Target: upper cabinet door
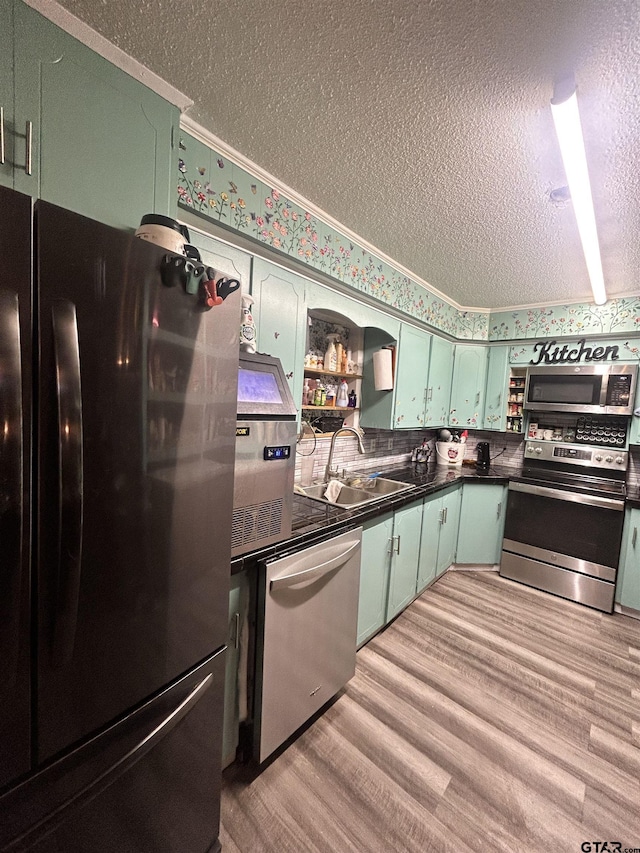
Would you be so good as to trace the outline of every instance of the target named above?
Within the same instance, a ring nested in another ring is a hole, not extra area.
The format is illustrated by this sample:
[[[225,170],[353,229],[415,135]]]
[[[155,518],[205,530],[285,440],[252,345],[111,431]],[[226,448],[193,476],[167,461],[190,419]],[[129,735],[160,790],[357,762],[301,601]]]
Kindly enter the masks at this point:
[[[0,184],[12,188],[13,184],[13,151],[14,135],[11,131],[13,127],[14,95],[13,44],[13,0],[0,0],[0,18],[2,22],[0,29],[0,132],[3,143],[3,151],[4,157],[0,156]]]
[[[431,336],[411,326],[403,324],[401,328],[395,382],[394,428],[419,428],[425,426],[425,413]]]
[[[509,346],[490,347],[488,358],[488,367],[483,424],[483,429],[490,430],[504,431],[506,427],[506,396],[508,387],[509,367],[508,359],[509,353]]]
[[[451,342],[434,335],[431,340],[431,346],[425,418],[425,426],[445,426],[448,422],[450,397],[454,360],[454,346]]]
[[[296,405],[300,409],[302,394],[307,315],[305,297],[305,279],[274,264],[256,257],[253,262],[252,295],[255,301],[253,310],[259,351],[280,359]]]
[[[178,125],[179,111],[145,86],[114,66],[24,4],[15,3],[15,112],[13,126],[7,129],[12,135],[14,185],[16,189],[116,227],[136,228],[145,213],[175,214],[175,194],[172,190],[172,129]]]
[[[451,426],[480,428],[483,418],[485,384],[487,368],[487,346],[456,345],[455,352],[449,422]]]

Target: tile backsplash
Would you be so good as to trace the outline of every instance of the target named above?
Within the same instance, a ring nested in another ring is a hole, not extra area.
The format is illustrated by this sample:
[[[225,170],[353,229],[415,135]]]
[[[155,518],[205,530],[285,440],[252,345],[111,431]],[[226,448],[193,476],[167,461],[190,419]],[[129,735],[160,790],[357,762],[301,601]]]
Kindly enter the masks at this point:
[[[410,461],[412,449],[426,440],[433,454],[438,430],[431,429],[405,430],[387,430],[365,429],[363,439],[365,454],[360,454],[356,437],[346,432],[337,437],[331,467],[355,471],[374,471],[378,468],[401,467]],[[477,441],[484,440],[490,442],[490,456],[496,463],[510,467],[520,468],[523,458],[523,436],[506,433],[470,431],[466,445],[465,458],[475,459]],[[295,473],[295,481],[308,483],[313,479],[323,478],[332,438],[317,438],[303,438],[297,445]]]

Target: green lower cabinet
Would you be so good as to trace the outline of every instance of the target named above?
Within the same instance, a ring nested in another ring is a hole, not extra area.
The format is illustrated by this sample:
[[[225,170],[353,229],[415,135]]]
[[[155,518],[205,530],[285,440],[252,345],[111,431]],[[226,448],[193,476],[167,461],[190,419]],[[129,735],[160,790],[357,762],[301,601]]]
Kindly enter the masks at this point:
[[[460,489],[456,488],[441,495],[425,499],[423,507],[423,518],[418,572],[417,593],[422,592],[432,581],[446,570],[455,561],[460,501]]]
[[[247,621],[249,608],[250,588],[247,571],[231,576],[229,603],[229,627],[227,643],[225,679],[222,766],[226,767],[235,760],[239,739],[239,724],[246,716],[246,695],[239,683],[239,672],[247,667],[242,666],[242,656],[247,654],[247,646],[249,634]]]
[[[623,536],[615,598],[616,602],[625,608],[629,608],[640,613],[640,509],[627,509],[625,517]]]
[[[391,512],[363,524],[357,638],[357,643],[359,647],[373,636],[386,622],[386,612],[390,567],[390,550],[393,534],[393,513]]]
[[[470,482],[463,485],[456,559],[457,564],[487,564],[494,565],[500,562],[507,496],[507,485]]]
[[[406,607],[415,597],[416,593],[423,506],[424,501],[420,500],[395,512],[393,534],[391,546],[391,563],[389,589],[386,617],[387,622]]]
[[[461,489],[457,488],[442,496],[441,500],[444,513],[444,519],[441,526],[436,573],[438,577],[457,560],[456,549],[458,537],[461,497]]]

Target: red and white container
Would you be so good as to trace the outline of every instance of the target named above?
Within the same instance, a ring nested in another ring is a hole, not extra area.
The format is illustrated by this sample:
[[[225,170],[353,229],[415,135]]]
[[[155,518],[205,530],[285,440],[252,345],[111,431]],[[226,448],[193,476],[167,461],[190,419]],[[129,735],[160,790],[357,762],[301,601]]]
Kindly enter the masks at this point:
[[[437,466],[461,466],[463,461],[466,445],[465,443],[436,441],[436,448]]]

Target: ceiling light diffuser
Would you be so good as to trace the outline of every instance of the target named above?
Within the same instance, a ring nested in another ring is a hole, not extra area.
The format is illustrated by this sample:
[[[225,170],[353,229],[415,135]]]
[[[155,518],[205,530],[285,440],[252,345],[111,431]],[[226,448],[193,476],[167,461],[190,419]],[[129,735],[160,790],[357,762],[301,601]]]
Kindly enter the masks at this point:
[[[575,81],[571,78],[566,78],[556,84],[551,105],[554,122],[582,245],[595,303],[601,305],[607,301],[595,218],[580,118],[577,101]]]

